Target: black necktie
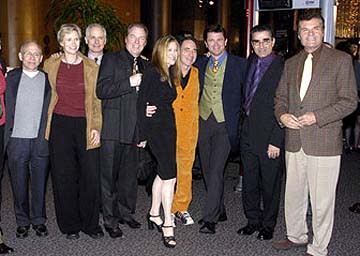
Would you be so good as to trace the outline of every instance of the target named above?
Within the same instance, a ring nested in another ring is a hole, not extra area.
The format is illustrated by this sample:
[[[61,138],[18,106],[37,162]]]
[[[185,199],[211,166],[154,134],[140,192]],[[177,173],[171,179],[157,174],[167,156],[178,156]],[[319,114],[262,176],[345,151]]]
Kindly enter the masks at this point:
[[[94,60],[97,64],[98,59],[96,56],[94,59]]]

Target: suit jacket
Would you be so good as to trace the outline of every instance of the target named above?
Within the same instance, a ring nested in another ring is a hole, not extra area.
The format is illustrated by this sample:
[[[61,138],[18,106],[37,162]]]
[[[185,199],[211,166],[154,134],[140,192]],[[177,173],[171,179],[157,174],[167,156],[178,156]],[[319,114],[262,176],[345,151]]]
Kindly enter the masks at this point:
[[[251,103],[249,116],[245,118],[241,131],[241,145],[249,147],[254,151],[258,153],[263,153],[267,151],[269,144],[283,149],[284,131],[277,121],[274,114],[274,98],[276,89],[280,80],[284,64],[284,60],[280,56],[276,56],[262,77]],[[246,77],[250,76],[249,71],[251,65],[256,59],[255,55],[251,55],[248,60],[246,75]],[[246,92],[246,87],[244,84],[243,89],[243,96]]]
[[[6,80],[7,82],[7,89],[5,93],[6,107],[7,114],[6,119],[4,134],[4,139],[5,151],[6,153],[6,147],[9,141],[10,137],[12,133],[14,122],[15,110],[18,88],[20,81],[22,73],[22,68],[16,68],[8,73]],[[38,151],[38,156],[49,156],[48,142],[45,138],[45,131],[48,117],[47,114],[51,96],[51,90],[50,85],[47,74],[41,70],[39,71],[45,73],[45,83],[44,100],[43,104],[39,130],[37,139],[36,140]]]
[[[100,147],[100,143],[95,145],[91,145],[91,130],[96,130],[101,132],[102,123],[101,102],[96,96],[95,90],[99,67],[94,61],[89,59],[85,56],[80,53],[77,54],[83,59],[84,69],[85,108],[87,125],[86,126],[86,138],[87,144],[86,148],[87,150],[96,148]],[[51,57],[45,61],[44,66],[44,70],[48,73],[50,85],[52,90],[52,94],[49,107],[48,114],[48,121],[45,135],[47,140],[49,138],[51,127],[52,116],[53,112],[58,100],[58,95],[56,89],[56,84],[57,76],[62,56],[58,57]]]
[[[246,60],[231,54],[228,54],[223,83],[222,97],[223,107],[225,119],[225,124],[229,138],[230,143],[232,152],[237,152],[239,145],[239,134],[238,132],[241,108],[242,96],[242,86],[244,81],[246,65]],[[206,67],[209,59],[204,56],[199,56],[196,65],[199,69],[200,83],[200,99],[204,86]]]
[[[356,89],[354,72],[350,55],[331,48],[322,47],[319,59],[313,71],[311,80],[307,91],[302,102],[300,99],[300,86],[302,73],[301,72],[305,53],[304,51],[287,60],[285,66],[283,74],[276,92],[275,105],[275,114],[278,120],[280,120],[280,116],[286,113],[290,113],[298,117],[308,112],[314,112],[316,119],[316,123],[298,130],[286,128],[285,141],[285,150],[292,152],[298,152],[302,147],[306,154],[317,156],[333,156],[342,154],[342,119],[354,111],[357,105],[358,98]]]
[[[102,139],[107,140],[116,140],[122,143],[130,144],[134,142],[134,138],[137,120],[137,102],[138,94],[135,87],[131,87],[130,84],[129,78],[132,74],[132,59],[131,62],[127,53],[124,49],[119,52],[105,54],[102,60],[96,90],[97,95],[102,101],[103,120]],[[144,68],[148,66],[148,61],[140,57],[138,60]]]

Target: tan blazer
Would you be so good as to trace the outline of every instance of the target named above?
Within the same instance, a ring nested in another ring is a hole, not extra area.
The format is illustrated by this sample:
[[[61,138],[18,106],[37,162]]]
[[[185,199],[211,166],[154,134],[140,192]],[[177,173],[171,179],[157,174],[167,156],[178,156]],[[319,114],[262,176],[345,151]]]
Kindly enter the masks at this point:
[[[316,156],[333,156],[342,154],[342,119],[351,113],[356,109],[358,100],[354,72],[350,55],[334,49],[330,49],[326,47],[322,47],[319,60],[313,72],[311,81],[302,102],[300,99],[300,83],[302,74],[301,71],[305,52],[303,51],[286,61],[285,68],[276,92],[275,101],[275,114],[278,122],[282,114],[289,113],[298,117],[307,112],[314,112],[317,121],[315,124],[296,130],[286,128],[285,139],[285,150],[292,152],[298,152],[301,146],[306,154]]]
[[[89,59],[80,53],[79,54],[83,60],[84,68],[85,99],[85,108],[87,125],[86,130],[87,141],[87,145],[86,150],[100,147],[100,143],[95,145],[91,144],[91,136],[90,132],[94,129],[100,132],[101,134],[102,120],[101,101],[97,98],[96,93],[96,86],[98,74],[99,66],[93,61]],[[59,57],[51,57],[45,61],[44,65],[44,69],[48,74],[48,76],[52,90],[52,94],[48,111],[48,117],[46,129],[45,134],[45,138],[49,140],[50,131],[51,127],[52,116],[53,112],[58,100],[58,95],[56,89],[56,82],[58,70],[61,62],[61,56]]]

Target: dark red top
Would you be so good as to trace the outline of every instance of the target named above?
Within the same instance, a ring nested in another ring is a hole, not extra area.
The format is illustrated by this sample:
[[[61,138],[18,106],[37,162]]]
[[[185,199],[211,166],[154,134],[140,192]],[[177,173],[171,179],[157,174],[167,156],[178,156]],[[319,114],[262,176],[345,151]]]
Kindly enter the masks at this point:
[[[55,107],[54,112],[61,115],[76,117],[86,117],[85,108],[85,95],[84,78],[84,74],[83,61],[79,64],[73,65],[69,65],[65,63],[61,62],[58,72],[57,76],[56,85],[56,89],[58,96],[58,101]]]

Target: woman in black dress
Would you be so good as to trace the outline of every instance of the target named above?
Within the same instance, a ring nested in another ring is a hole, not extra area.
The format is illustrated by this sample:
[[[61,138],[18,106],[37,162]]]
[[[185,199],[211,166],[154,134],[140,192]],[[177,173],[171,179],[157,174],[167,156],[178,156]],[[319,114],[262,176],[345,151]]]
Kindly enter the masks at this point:
[[[162,230],[164,245],[171,248],[176,246],[176,243],[171,218],[171,210],[176,179],[176,134],[175,121],[172,103],[176,97],[176,90],[174,81],[180,77],[180,63],[178,57],[178,52],[180,48],[175,38],[169,35],[159,38],[154,47],[152,55],[152,67],[145,70],[138,100],[138,115],[140,139],[139,147],[144,147],[147,143],[158,164],[157,175],[153,183],[152,192],[152,202],[150,211],[148,215],[148,223],[149,229],[153,229],[155,224],[159,231]],[[156,113],[151,117],[146,117],[146,105],[154,105],[158,107]],[[160,216],[160,207],[162,204],[164,215],[164,222]]]

